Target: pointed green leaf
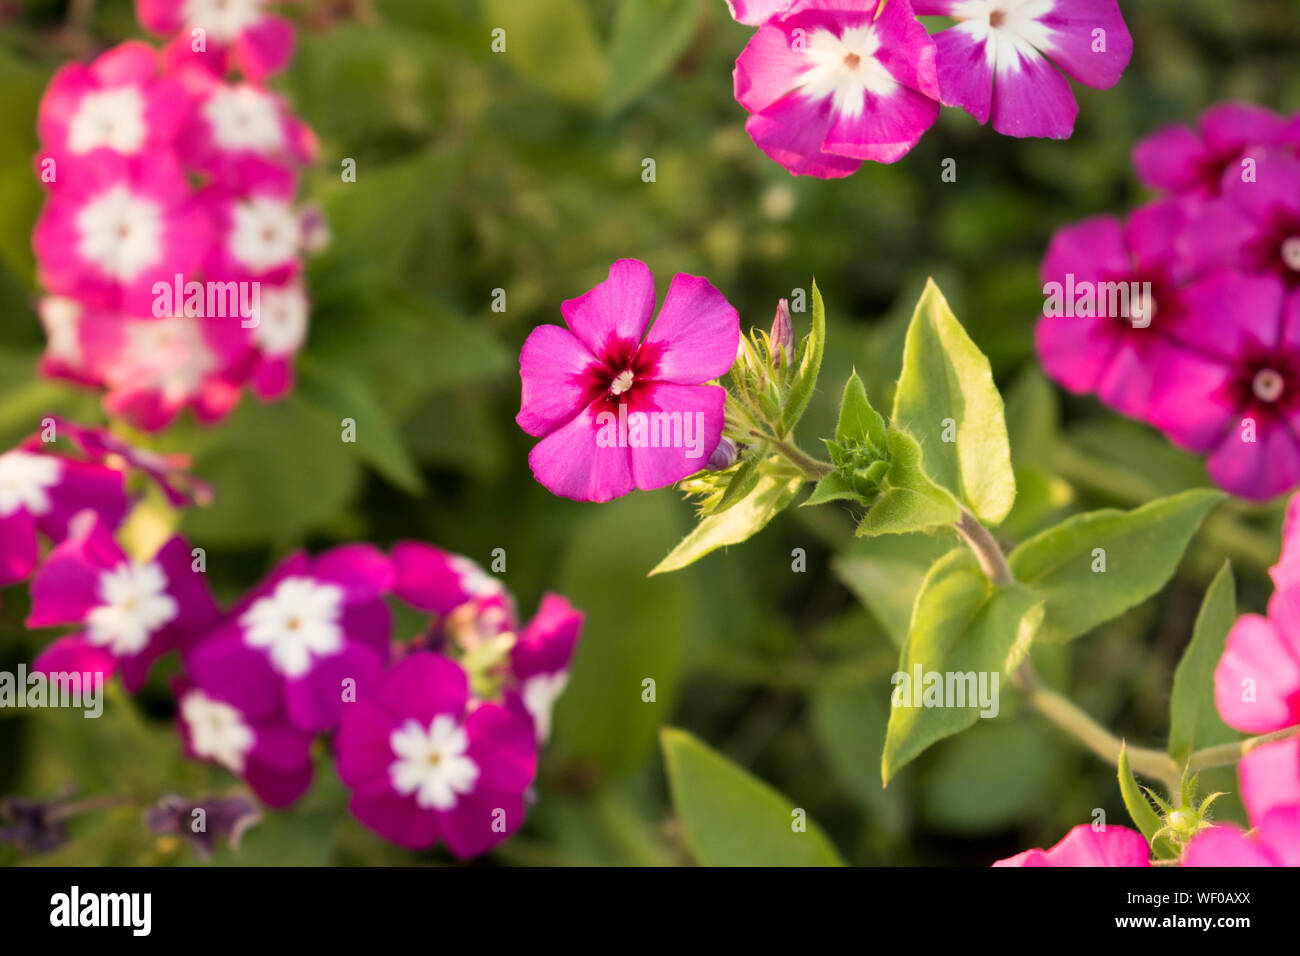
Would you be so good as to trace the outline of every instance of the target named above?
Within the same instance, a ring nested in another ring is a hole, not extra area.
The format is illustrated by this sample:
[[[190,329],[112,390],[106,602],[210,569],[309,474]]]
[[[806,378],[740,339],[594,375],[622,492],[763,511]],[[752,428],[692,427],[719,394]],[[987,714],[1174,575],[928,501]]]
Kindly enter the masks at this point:
[[[1171,726],[1168,753],[1181,765],[1193,749],[1235,741],[1239,735],[1222,721],[1218,713],[1214,696],[1214,672],[1223,653],[1227,636],[1236,619],[1235,585],[1230,563],[1225,562],[1208,589],[1198,614],[1193,633],[1175,672],[1171,701]]]
[[[897,534],[925,530],[952,524],[961,518],[960,506],[948,491],[931,481],[922,468],[920,446],[911,436],[897,429],[891,429],[887,439],[890,461],[885,490],[858,526],[857,535]]]
[[[761,468],[762,456],[756,454],[746,459],[740,466],[732,477],[721,499],[711,513],[715,515],[727,510],[750,494],[756,486],[762,476]]]
[[[936,562],[925,579],[913,610],[907,642],[901,654],[882,763],[882,777],[885,783],[903,767],[936,741],[972,726],[981,716],[980,704],[959,706],[945,696],[942,706],[923,706],[926,675],[939,673],[946,693],[949,674],[974,674],[977,692],[981,673],[986,675],[986,688],[991,691],[995,673],[1000,691],[1003,673],[1014,669],[1024,656],[1043,618],[1043,599],[1031,589],[1020,584],[994,589],[967,548],[957,548]],[[988,717],[996,716],[997,698],[994,694]],[[967,691],[970,685],[954,678],[953,685]],[[915,685],[919,673],[923,686]]]
[[[707,866],[841,866],[845,863],[823,831],[793,801],[737,766],[683,730],[665,727],[660,733],[673,803],[681,822],[687,845],[698,862]],[[803,832],[795,828],[802,816]]]
[[[803,507],[822,504],[835,500],[859,500],[860,496],[853,488],[844,477],[837,472],[832,472],[820,480],[807,500],[802,503]]]
[[[1178,854],[1168,840],[1161,838],[1152,843],[1156,835],[1165,825],[1162,819],[1155,811],[1139,786],[1132,772],[1128,758],[1126,748],[1122,745],[1118,765],[1118,779],[1123,800],[1130,817],[1138,829],[1151,845],[1156,856],[1162,859],[1170,859]]]
[[[996,525],[1006,516],[1014,503],[1015,489],[1002,399],[994,383],[989,362],[958,322],[936,284],[931,279],[919,301],[907,333],[902,373],[895,395],[892,423],[910,433],[921,445],[926,472],[968,506],[985,524]],[[945,430],[956,440],[944,441]]]
[[[784,405],[781,423],[782,435],[790,434],[802,416],[815,390],[822,362],[825,342],[825,314],[823,302],[815,280],[811,289],[813,327],[803,344],[799,366],[792,381]]]
[[[868,443],[878,450],[884,450],[886,446],[886,425],[884,419],[871,405],[864,384],[854,370],[847,382],[843,393],[836,430],[836,442],[841,445],[857,444],[863,445]]]
[[[760,530],[777,514],[788,506],[803,484],[803,476],[791,477],[764,475],[747,497],[723,512],[706,517],[649,573],[653,575],[681,569],[693,563],[716,549],[745,541]]]
[[[1173,574],[1203,518],[1222,496],[1220,492],[1200,488],[1149,503],[1130,512],[1108,509],[1077,515],[1018,546],[1007,559],[1016,579],[1035,588],[1047,598],[1047,615],[1039,640],[1048,643],[1064,643],[1117,616],[1159,591]]]

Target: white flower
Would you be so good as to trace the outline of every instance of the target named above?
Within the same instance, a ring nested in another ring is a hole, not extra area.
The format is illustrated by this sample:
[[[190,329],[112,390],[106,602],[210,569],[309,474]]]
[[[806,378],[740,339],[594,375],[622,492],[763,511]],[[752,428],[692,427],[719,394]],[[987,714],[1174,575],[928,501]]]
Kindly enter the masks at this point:
[[[81,155],[103,146],[124,154],[133,154],[140,149],[146,137],[145,104],[140,92],[132,85],[87,93],[82,98],[68,124],[68,147],[72,153]]]
[[[254,339],[263,353],[272,356],[292,355],[298,351],[306,337],[308,322],[308,302],[302,290],[298,285],[284,288],[261,288],[257,324],[254,328]]]
[[[201,28],[217,40],[227,44],[236,39],[248,28],[259,22],[263,15],[263,0],[186,0],[184,11],[185,22],[190,29]]]
[[[122,282],[130,282],[141,272],[160,258],[162,230],[161,211],[155,202],[134,194],[121,184],[113,186],[85,204],[77,213],[76,222],[79,238],[77,251],[83,259],[97,266],[105,275]]]
[[[92,609],[87,618],[87,639],[94,644],[107,647],[117,656],[135,655],[146,647],[152,634],[177,617],[179,610],[178,602],[167,592],[167,577],[158,563],[142,564],[128,560],[99,575],[97,593],[101,604]]]
[[[234,258],[256,272],[265,272],[290,263],[298,253],[301,245],[301,226],[299,218],[289,202],[266,196],[255,196],[234,204],[233,222],[229,237],[229,251]]]
[[[321,583],[309,577],[289,577],[280,581],[272,595],[258,600],[240,617],[239,622],[245,629],[244,639],[249,646],[268,649],[273,667],[287,677],[300,677],[311,669],[313,655],[320,657],[335,653],[343,647],[343,634],[340,622],[343,591],[337,586]]]
[[[214,761],[239,775],[243,772],[246,755],[255,743],[254,733],[244,720],[240,711],[225,703],[211,699],[200,690],[190,690],[180,702],[180,713],[188,728],[191,748],[197,756]]]
[[[422,807],[445,811],[453,809],[458,801],[458,796],[472,792],[479,775],[479,768],[466,754],[469,744],[468,734],[454,717],[443,714],[434,718],[427,731],[416,721],[408,719],[390,736],[390,747],[398,758],[390,766],[390,779],[395,790],[405,796],[415,794],[416,803]]]
[[[551,730],[554,705],[566,686],[568,678],[567,670],[553,673],[536,675],[524,681],[521,691],[523,704],[533,719],[538,739],[543,742],[549,738]]]
[[[46,490],[60,483],[63,472],[62,461],[57,457],[46,455],[36,455],[20,451],[11,451],[0,456],[0,518],[7,518],[21,509],[36,517],[46,514],[52,506]]]
[[[216,144],[224,151],[251,150],[261,152],[272,152],[282,147],[284,140],[280,114],[272,97],[250,85],[218,87],[202,107],[202,114],[211,126]]]

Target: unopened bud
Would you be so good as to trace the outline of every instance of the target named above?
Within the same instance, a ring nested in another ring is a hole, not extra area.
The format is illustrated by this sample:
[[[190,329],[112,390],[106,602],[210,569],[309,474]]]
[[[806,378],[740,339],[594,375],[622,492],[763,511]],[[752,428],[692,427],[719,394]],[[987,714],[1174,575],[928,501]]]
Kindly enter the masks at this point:
[[[706,467],[711,470],[720,471],[727,469],[735,463],[737,456],[737,449],[734,443],[726,437],[722,437],[708,460]]]
[[[783,349],[788,356],[793,352],[794,340],[792,320],[787,299],[783,298],[779,302],[769,336],[773,358],[773,368],[779,368],[781,363],[781,353]]]

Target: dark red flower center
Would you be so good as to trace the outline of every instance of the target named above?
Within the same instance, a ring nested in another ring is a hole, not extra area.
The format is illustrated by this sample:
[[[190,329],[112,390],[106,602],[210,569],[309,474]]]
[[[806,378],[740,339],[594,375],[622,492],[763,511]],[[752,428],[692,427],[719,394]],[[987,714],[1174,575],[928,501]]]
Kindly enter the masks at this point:
[[[1275,211],[1270,220],[1253,241],[1247,244],[1243,251],[1247,267],[1263,273],[1276,275],[1291,287],[1300,286],[1300,217],[1289,210],[1280,209]]]
[[[653,380],[658,367],[662,350],[658,345],[641,343],[631,339],[610,339],[601,351],[601,360],[588,366],[584,373],[584,388],[598,406],[597,411],[617,411],[619,404],[627,404],[630,408],[640,404]]]

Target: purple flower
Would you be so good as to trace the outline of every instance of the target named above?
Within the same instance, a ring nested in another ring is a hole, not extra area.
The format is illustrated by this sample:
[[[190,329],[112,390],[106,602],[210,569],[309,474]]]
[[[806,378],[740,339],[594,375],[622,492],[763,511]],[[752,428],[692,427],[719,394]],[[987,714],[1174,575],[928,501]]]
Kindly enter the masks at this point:
[[[909,152],[938,117],[940,88],[936,71],[934,42],[917,20],[907,0],[890,0],[879,15],[875,0],[800,0],[762,24],[738,58],[734,73],[735,99],[751,113],[745,127],[758,147],[793,174],[833,178],[851,175],[865,159],[890,164]]]
[[[109,528],[116,528],[127,512],[128,504],[122,472],[111,468],[45,452],[39,444],[29,443],[21,448],[0,454],[0,587],[27,578],[36,566],[38,558],[38,533],[56,544],[67,537],[71,516],[84,510],[94,512]]]
[[[83,641],[114,656],[127,688],[134,692],[144,684],[150,666],[159,657],[173,649],[185,649],[219,616],[202,572],[193,570],[189,545],[181,537],[172,537],[151,560],[139,561],[128,557],[114,540],[108,527],[95,515],[76,519],[67,539],[54,548],[33,579],[30,589],[32,604],[25,626],[33,629],[73,623],[84,627]]]
[[[501,582],[468,558],[417,541],[400,541],[390,551],[395,580],[393,591],[397,597],[417,609],[434,616],[422,641],[416,643],[412,648],[442,651],[450,645],[469,651],[491,637],[516,630],[518,621],[514,600]]]
[[[154,834],[182,836],[194,846],[202,858],[210,857],[219,839],[224,837],[231,849],[237,849],[243,833],[262,819],[256,807],[250,800],[242,796],[220,797],[205,797],[194,803],[176,794],[167,794],[146,812],[146,824]]]
[[[554,704],[567,684],[569,665],[583,627],[584,616],[562,596],[549,593],[544,595],[536,615],[521,631],[511,652],[508,684],[505,693],[505,704],[517,715],[534,729],[539,743],[549,739]]]
[[[290,725],[281,709],[252,716],[219,694],[209,693],[182,679],[172,683],[177,702],[176,721],[186,756],[218,765],[245,780],[263,802],[274,808],[284,808],[296,801],[310,786],[313,771],[310,752],[312,735]]]
[[[517,422],[525,432],[542,438],[528,457],[536,479],[555,494],[579,500],[604,502],[639,488],[645,490],[666,486],[703,469],[722,432],[725,391],[721,386],[702,384],[725,374],[733,363],[739,343],[739,315],[706,279],[681,273],[675,275],[657,319],[650,325],[655,307],[654,279],[649,269],[638,260],[624,259],[611,265],[608,279],[580,297],[564,302],[561,310],[568,327],[544,325],[532,330],[520,354],[522,397]]]
[[[1072,134],[1078,106],[1067,80],[1053,65],[1079,82],[1096,89],[1107,89],[1118,82],[1132,54],[1132,39],[1115,0],[913,0],[916,14],[950,16],[961,22],[935,36],[943,104],[962,107],[983,125],[991,115],[995,131],[1015,137],[1067,138]]]
[[[391,614],[383,598],[393,585],[392,565],[384,554],[370,545],[342,545],[313,559],[299,553],[289,558],[242,600],[186,655],[186,667],[196,687],[215,699],[226,702],[254,721],[274,720],[282,710],[291,725],[309,733],[334,729],[344,708],[378,678],[390,655]]]
[[[498,703],[471,702],[467,676],[457,663],[435,654],[420,651],[395,664],[385,675],[376,692],[346,708],[336,741],[339,775],[353,791],[349,809],[365,825],[392,843],[419,850],[443,840],[454,855],[463,859],[481,854],[513,833],[523,823],[524,793],[534,777],[537,753],[532,731]]]
[[[172,63],[197,62],[216,74],[223,74],[234,65],[252,79],[259,80],[284,68],[292,56],[295,40],[292,23],[282,18],[268,13],[269,0],[136,0],[137,18],[146,30],[159,35],[176,34],[167,46],[168,61]],[[206,46],[200,51],[194,50],[194,32],[202,30]]]

